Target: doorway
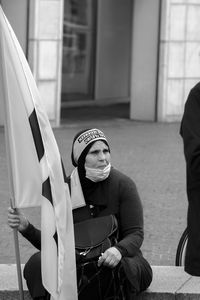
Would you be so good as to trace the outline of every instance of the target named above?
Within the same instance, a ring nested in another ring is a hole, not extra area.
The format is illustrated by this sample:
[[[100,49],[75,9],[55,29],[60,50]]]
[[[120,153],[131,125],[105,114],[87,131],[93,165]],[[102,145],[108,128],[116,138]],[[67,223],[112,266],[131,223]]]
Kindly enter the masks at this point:
[[[65,106],[66,103],[87,100],[94,100],[94,73],[95,60],[96,38],[96,13],[97,5],[96,0],[64,0],[64,13],[63,36],[63,53],[62,76],[62,106]]]

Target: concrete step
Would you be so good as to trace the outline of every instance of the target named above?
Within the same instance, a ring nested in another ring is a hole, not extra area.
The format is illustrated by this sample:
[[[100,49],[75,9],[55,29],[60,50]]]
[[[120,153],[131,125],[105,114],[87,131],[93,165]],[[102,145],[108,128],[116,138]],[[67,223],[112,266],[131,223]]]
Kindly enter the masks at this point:
[[[194,300],[200,299],[200,277],[195,277],[190,275],[185,272],[183,267],[167,266],[153,266],[153,280],[148,290],[138,296],[137,300],[176,300],[183,300],[187,299]]]
[[[184,300],[188,299],[191,300],[195,300],[200,299],[200,277],[190,276],[189,274],[185,273],[183,267],[167,266],[153,266],[153,280],[148,290],[140,294],[137,298],[139,300],[176,300]],[[0,300],[18,300],[19,296],[17,275],[16,264],[0,264]],[[28,300],[32,298],[29,295],[25,281],[23,279],[24,296],[24,300]],[[22,271],[24,266],[22,265]]]

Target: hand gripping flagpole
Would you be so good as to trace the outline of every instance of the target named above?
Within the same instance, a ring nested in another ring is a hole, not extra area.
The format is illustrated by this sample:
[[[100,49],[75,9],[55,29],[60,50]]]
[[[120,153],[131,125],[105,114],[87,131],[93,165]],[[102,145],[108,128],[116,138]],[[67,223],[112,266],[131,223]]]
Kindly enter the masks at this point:
[[[13,205],[14,197],[14,191],[12,179],[11,164],[11,159],[9,151],[9,146],[7,133],[9,124],[8,125],[8,121],[5,116],[6,106],[5,102],[8,100],[8,88],[5,71],[5,59],[3,46],[2,37],[2,32],[3,28],[2,24],[3,16],[3,11],[1,5],[0,6],[0,15],[1,19],[0,28],[0,57],[1,65],[0,69],[1,75],[1,79],[2,83],[1,90],[3,100],[4,114],[4,125],[5,131],[6,149],[8,161],[9,182],[10,188],[10,192],[12,196],[12,200],[10,200],[11,206],[15,211],[14,203]],[[18,280],[20,300],[24,300],[23,286],[22,281],[21,269],[20,256],[19,246],[18,235],[17,229],[13,229],[14,240],[15,248],[16,261],[17,269]]]
[[[24,300],[23,284],[22,281],[21,265],[20,256],[19,243],[18,236],[18,232],[17,228],[13,228],[14,243],[15,247],[16,264],[17,268],[18,282],[19,288],[19,292],[20,300]],[[15,209],[13,206],[12,200],[10,200],[11,204],[11,208],[15,211],[16,211],[16,207]]]

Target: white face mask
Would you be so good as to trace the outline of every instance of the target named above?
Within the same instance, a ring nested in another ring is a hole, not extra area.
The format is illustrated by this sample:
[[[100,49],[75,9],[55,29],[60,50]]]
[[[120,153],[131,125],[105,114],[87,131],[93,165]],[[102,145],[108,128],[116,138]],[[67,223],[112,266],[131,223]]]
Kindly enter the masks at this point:
[[[105,180],[109,175],[110,174],[111,164],[109,163],[104,169],[94,168],[90,168],[85,166],[86,174],[86,178],[87,178],[94,182],[97,182]]]

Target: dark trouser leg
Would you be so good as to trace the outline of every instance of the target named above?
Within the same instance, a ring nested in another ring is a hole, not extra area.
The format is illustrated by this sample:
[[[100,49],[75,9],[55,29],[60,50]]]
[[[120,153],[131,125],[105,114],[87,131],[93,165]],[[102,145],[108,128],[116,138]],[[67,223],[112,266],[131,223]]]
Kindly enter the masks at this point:
[[[44,299],[48,299],[48,294],[42,284],[41,271],[41,254],[42,253],[38,252],[33,255],[30,258],[26,264],[24,270],[24,277],[26,281],[30,294],[33,299],[39,299],[37,300]]]
[[[79,285],[79,295],[78,300],[101,300],[122,299],[119,295],[119,282],[117,274],[118,270],[117,268],[113,270],[107,267],[97,267],[97,263],[91,263],[79,268],[77,273],[78,277],[78,281],[79,283],[81,278],[83,283]]]
[[[144,257],[140,254],[133,257],[124,257],[122,260],[122,265],[125,275],[127,279],[127,283],[130,295],[131,294],[137,294],[147,289],[149,286],[152,280],[153,275],[152,274],[152,270],[149,264]]]

